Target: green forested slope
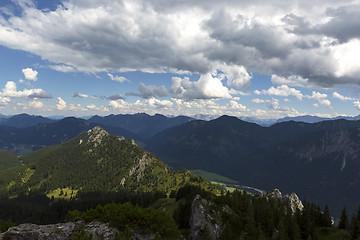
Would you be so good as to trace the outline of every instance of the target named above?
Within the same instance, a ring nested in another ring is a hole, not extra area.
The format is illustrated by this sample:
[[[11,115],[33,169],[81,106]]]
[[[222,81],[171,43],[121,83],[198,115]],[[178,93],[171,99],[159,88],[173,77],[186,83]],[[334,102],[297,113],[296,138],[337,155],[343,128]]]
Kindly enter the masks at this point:
[[[188,171],[174,172],[154,155],[145,151],[140,147],[131,139],[127,140],[121,137],[111,135],[98,126],[86,132],[61,145],[57,145],[45,148],[36,152],[30,153],[22,158],[27,164],[11,171],[5,171],[0,178],[0,191],[4,193],[8,191],[11,197],[13,196],[35,190],[40,192],[50,194],[47,196],[64,196],[70,197],[79,190],[86,191],[116,191],[121,189],[143,191],[152,191],[157,190],[169,193],[188,183],[201,186],[212,191],[218,191],[215,187],[202,178],[192,174]]]
[[[2,170],[13,167],[21,165],[21,163],[17,158],[15,154],[9,151],[5,150],[0,150],[0,170]]]

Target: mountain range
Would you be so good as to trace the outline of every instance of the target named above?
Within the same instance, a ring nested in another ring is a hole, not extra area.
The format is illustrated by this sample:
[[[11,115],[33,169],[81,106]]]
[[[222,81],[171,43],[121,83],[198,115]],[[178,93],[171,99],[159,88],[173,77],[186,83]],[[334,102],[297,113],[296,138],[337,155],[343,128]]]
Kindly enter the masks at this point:
[[[25,114],[19,114],[7,118],[3,114],[0,120],[0,125],[5,126],[20,128],[32,127],[38,124],[42,124],[53,123],[57,121],[55,120],[41,116],[37,116]]]
[[[306,202],[302,203],[296,194],[284,195],[277,189],[263,196],[253,196],[240,191],[229,192],[186,170],[174,171],[151,152],[145,151],[133,140],[111,134],[101,127],[96,126],[61,144],[49,146],[22,156],[9,156],[7,161],[19,163],[16,167],[9,166],[0,172],[0,239],[142,239],[236,239],[240,236],[247,236],[247,239],[274,239],[274,236],[284,236],[284,239],[320,239],[327,236],[335,240],[340,233],[351,237],[350,232],[331,227],[331,218],[326,207],[323,214],[317,205]],[[234,121],[229,117],[221,117],[220,120]],[[3,222],[10,219],[21,225],[15,226],[11,221]],[[35,225],[28,222],[42,224],[57,223],[49,225]],[[10,153],[0,151],[0,157]],[[65,219],[72,222],[64,223]]]
[[[135,114],[119,114],[117,115],[111,114],[107,116],[84,116],[80,118],[86,120],[92,123],[97,123],[109,126],[127,129],[128,130],[142,137],[148,138],[166,129],[194,120],[203,120],[208,121],[216,119],[220,117],[220,115],[212,115],[196,114],[190,117],[186,116],[165,116],[160,114],[156,114],[152,116],[145,113],[137,113]],[[41,123],[52,123],[67,118],[64,116],[52,116],[46,117],[24,114],[17,114],[19,115],[7,116],[0,113],[0,126],[9,126],[19,128],[24,128],[34,126]],[[244,121],[258,124],[258,125],[267,127],[277,123],[291,121],[310,123],[316,123],[324,121],[344,119],[347,120],[360,120],[360,115],[356,116],[338,116],[333,118],[329,118],[307,115],[301,115],[303,116],[290,117],[286,117],[278,119],[263,119],[252,117],[240,116],[238,118]]]
[[[261,126],[257,124],[243,121],[235,117],[223,116],[213,120],[207,121],[184,117],[169,118],[162,115],[133,114],[135,115],[110,115],[106,117],[95,116],[87,120],[72,117],[48,123],[40,123],[34,126],[20,128],[0,125],[0,148],[10,150],[17,155],[22,155],[23,163],[31,163],[32,155],[37,156],[41,150],[28,153],[51,145],[65,143],[82,132],[87,131],[99,125],[111,134],[135,139],[136,143],[156,155],[174,169],[199,169],[219,174],[237,181],[240,184],[266,190],[271,190],[276,187],[286,192],[297,192],[301,198],[310,198],[317,203],[323,205],[328,204],[333,212],[339,213],[345,204],[351,213],[358,207],[360,196],[356,190],[359,186],[360,126],[360,121],[340,119],[309,123],[294,121],[279,122],[268,127]],[[16,166],[5,159],[14,159],[14,154],[2,150],[0,157],[9,166]],[[44,119],[31,116],[27,117],[34,119]],[[53,149],[57,147],[52,146],[44,149]]]
[[[153,116],[143,113],[139,113],[137,114],[125,114],[113,115],[113,114],[103,117],[98,116],[94,116],[88,119],[88,122],[102,125],[107,126],[121,128],[126,129],[139,136],[143,139],[148,139],[160,132],[166,129],[194,120],[195,119],[185,116],[169,117],[163,116],[165,115],[156,114]]]
[[[346,120],[360,120],[360,115],[352,117],[343,116],[339,116],[334,118],[327,118],[315,116],[307,115],[302,115],[304,116],[291,117],[287,117],[276,120],[276,123],[291,121],[303,122],[308,123],[316,123],[324,121],[335,120],[345,119]]]
[[[360,196],[356,190],[360,187],[360,167],[359,163],[360,151],[360,121],[338,120],[326,121],[312,124],[292,121],[275,124],[270,127],[262,127],[256,124],[245,122],[234,117],[223,116],[211,121],[193,121],[164,131],[153,137],[146,145],[146,149],[156,154],[167,163],[177,169],[201,169],[228,177],[237,181],[244,185],[254,186],[267,191],[277,187],[286,191],[296,191],[302,198],[307,197],[322,205],[328,204],[333,211],[340,212],[345,204],[351,212],[358,207]]]
[[[192,118],[186,117],[180,117],[168,118],[159,114],[152,116],[145,114],[123,115],[110,115],[106,117],[95,116],[87,120],[73,117],[69,117],[59,120],[54,120],[39,116],[35,116],[24,114],[20,114],[8,118],[0,119],[0,149],[7,149],[19,155],[39,149],[45,146],[62,143],[74,137],[80,133],[88,130],[96,126],[102,126],[112,134],[123,136],[126,138],[132,138],[141,143],[144,139],[148,139],[155,134],[166,129],[192,120]]]

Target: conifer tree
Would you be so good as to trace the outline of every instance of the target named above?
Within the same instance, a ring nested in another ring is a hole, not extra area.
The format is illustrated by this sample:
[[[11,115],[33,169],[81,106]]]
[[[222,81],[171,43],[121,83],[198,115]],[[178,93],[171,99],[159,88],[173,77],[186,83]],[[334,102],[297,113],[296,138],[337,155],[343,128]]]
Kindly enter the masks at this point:
[[[348,217],[346,212],[346,208],[344,207],[342,211],[338,228],[341,229],[347,230],[349,225]]]
[[[356,215],[353,215],[353,216],[350,223],[350,227],[352,238],[354,240],[358,239],[359,235],[360,236],[359,232],[360,233],[359,223],[358,219]]]
[[[354,214],[351,220],[350,226],[351,230],[352,239],[355,240],[360,238],[360,205],[359,207],[356,215]]]
[[[331,227],[332,225],[332,221],[329,211],[328,207],[326,204],[324,211],[322,215],[322,225],[325,227]]]

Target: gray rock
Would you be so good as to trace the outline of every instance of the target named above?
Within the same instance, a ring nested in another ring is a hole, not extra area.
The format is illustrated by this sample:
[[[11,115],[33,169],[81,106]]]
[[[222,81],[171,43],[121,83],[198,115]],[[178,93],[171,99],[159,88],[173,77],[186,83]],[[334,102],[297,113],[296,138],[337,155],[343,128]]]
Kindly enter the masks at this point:
[[[191,238],[192,240],[196,240],[201,239],[203,234],[207,234],[208,240],[213,240],[217,239],[220,235],[223,229],[222,214],[225,212],[230,211],[226,208],[223,208],[214,210],[212,207],[215,204],[210,201],[203,199],[198,195],[194,199],[191,206],[192,213],[190,218]]]
[[[87,224],[83,221],[79,221],[75,222],[63,223],[46,225],[26,224],[21,224],[15,227],[10,228],[4,233],[0,234],[0,240],[57,240],[71,240],[75,233],[80,233],[83,229],[86,236],[92,235],[92,239],[95,240],[102,239],[106,240],[110,240],[114,239],[117,233],[119,233],[118,229],[111,227],[108,223],[104,223],[97,221],[93,221]],[[134,231],[131,240],[151,240],[155,238],[155,234],[142,235]]]
[[[0,239],[19,240],[57,240],[70,239],[73,233],[80,230],[85,225],[83,221],[79,221],[74,223],[74,222],[55,224],[47,225],[25,224],[21,224],[17,226],[11,228],[6,232],[0,235]]]
[[[296,193],[294,193],[283,195],[282,194],[279,189],[274,189],[273,191],[267,194],[267,197],[272,197],[280,200],[285,203],[287,203],[291,210],[293,214],[298,210],[302,211],[304,207],[301,200],[299,198]]]

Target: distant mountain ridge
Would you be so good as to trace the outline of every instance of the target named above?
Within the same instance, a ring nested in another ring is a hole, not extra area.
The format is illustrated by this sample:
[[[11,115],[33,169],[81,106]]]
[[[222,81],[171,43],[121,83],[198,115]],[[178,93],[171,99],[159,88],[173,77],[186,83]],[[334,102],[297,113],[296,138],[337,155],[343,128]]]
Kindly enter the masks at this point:
[[[112,134],[123,136],[127,138],[132,138],[140,142],[163,130],[192,120],[192,118],[179,116],[180,117],[168,118],[159,114],[152,116],[145,114],[123,115],[110,115],[106,117],[95,116],[88,120],[73,117],[69,117],[59,120],[54,120],[37,116],[33,116],[25,114],[21,114],[0,120],[0,149],[5,149],[10,150],[18,154],[23,154],[50,145],[62,143],[70,139],[80,133],[98,125],[103,127]]]
[[[278,123],[290,121],[302,122],[309,123],[317,123],[323,121],[338,120],[342,119],[349,120],[360,120],[360,115],[352,117],[343,116],[339,116],[334,118],[327,118],[315,116],[307,115],[302,115],[304,116],[291,117],[287,117],[279,119],[275,122]]]
[[[96,116],[91,117],[88,121],[90,123],[94,123],[109,126],[123,128],[128,130],[136,134],[144,139],[148,139],[160,132],[166,129],[194,120],[194,119],[189,117],[183,116],[172,117],[170,118],[160,114],[155,114],[153,117],[145,113],[139,113],[137,114],[124,114],[114,115],[112,114],[104,117]]]
[[[40,116],[29,115],[24,113],[25,114],[20,114],[12,116],[8,118],[4,116],[0,119],[0,125],[5,126],[20,128],[25,128],[34,126],[38,124],[54,123],[56,120]]]

